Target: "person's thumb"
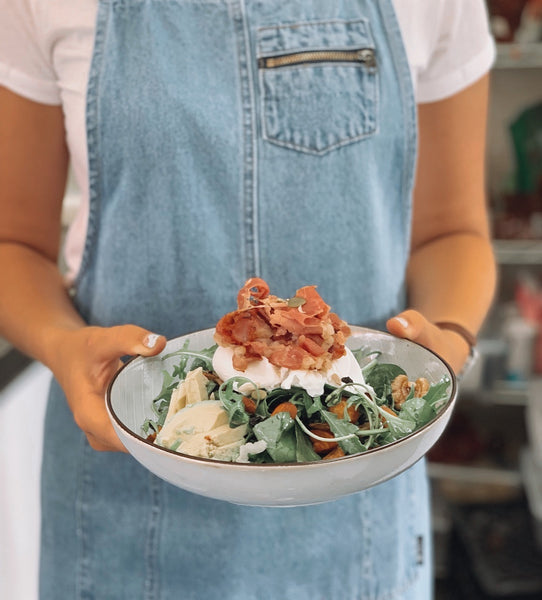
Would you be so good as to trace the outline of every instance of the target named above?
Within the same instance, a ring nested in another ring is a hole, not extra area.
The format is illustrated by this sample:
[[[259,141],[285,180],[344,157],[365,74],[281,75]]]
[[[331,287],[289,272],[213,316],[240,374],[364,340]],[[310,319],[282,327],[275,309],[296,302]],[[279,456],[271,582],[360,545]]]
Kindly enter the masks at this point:
[[[432,347],[439,332],[438,328],[427,320],[422,314],[417,311],[411,309],[402,312],[387,321],[386,325],[389,332],[395,336],[412,340],[421,345],[428,347]]]
[[[101,329],[100,342],[103,344],[102,349],[103,354],[111,358],[129,355],[153,356],[161,352],[164,348],[166,344],[166,338],[163,336],[150,331],[144,328],[134,325],[120,325],[107,328]]]

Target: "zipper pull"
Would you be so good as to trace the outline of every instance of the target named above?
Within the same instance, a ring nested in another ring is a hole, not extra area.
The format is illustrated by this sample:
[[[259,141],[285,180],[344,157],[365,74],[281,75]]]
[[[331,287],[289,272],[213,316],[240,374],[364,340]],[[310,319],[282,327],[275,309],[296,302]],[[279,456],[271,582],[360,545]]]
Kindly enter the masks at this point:
[[[357,56],[359,61],[365,64],[368,68],[372,69],[376,69],[376,58],[374,50],[370,48],[365,48],[358,51]]]

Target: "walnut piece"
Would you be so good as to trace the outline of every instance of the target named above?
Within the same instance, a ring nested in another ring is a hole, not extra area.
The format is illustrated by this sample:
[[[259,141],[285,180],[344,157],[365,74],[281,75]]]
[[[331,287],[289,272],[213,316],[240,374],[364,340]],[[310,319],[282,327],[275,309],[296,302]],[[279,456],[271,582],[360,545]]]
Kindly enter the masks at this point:
[[[421,398],[425,396],[429,390],[430,386],[429,381],[425,378],[418,378],[415,383],[415,397]]]
[[[391,390],[395,408],[399,409],[407,398],[410,392],[412,384],[409,381],[406,375],[401,374],[394,379],[391,384]]]
[[[392,397],[394,402],[394,406],[396,409],[400,409],[402,405],[409,395],[411,391],[412,387],[414,387],[414,396],[421,399],[429,390],[430,386],[429,381],[425,378],[419,378],[414,382],[409,382],[407,375],[399,375],[391,382]]]

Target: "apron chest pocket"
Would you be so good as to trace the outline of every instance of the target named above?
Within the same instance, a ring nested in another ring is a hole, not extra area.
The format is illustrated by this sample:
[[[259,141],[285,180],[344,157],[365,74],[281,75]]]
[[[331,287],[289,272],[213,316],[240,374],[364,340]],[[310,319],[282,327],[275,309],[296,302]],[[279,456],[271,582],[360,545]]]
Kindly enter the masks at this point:
[[[289,148],[313,154],[321,155],[341,146],[363,139],[377,132],[378,60],[367,19],[359,19],[354,21],[333,21],[304,23],[261,28],[257,32],[258,67],[261,102],[262,135],[265,140]]]

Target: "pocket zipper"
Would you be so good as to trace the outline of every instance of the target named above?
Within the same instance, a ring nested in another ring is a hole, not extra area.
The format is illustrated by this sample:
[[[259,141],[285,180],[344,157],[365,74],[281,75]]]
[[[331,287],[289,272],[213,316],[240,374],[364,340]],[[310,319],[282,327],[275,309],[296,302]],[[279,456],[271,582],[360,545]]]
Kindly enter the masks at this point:
[[[376,68],[376,60],[374,48],[363,48],[362,49],[341,51],[342,50],[332,50],[302,51],[278,56],[262,57],[258,59],[258,67],[262,69],[270,69],[303,64],[329,62],[343,62],[360,63],[371,69]]]

